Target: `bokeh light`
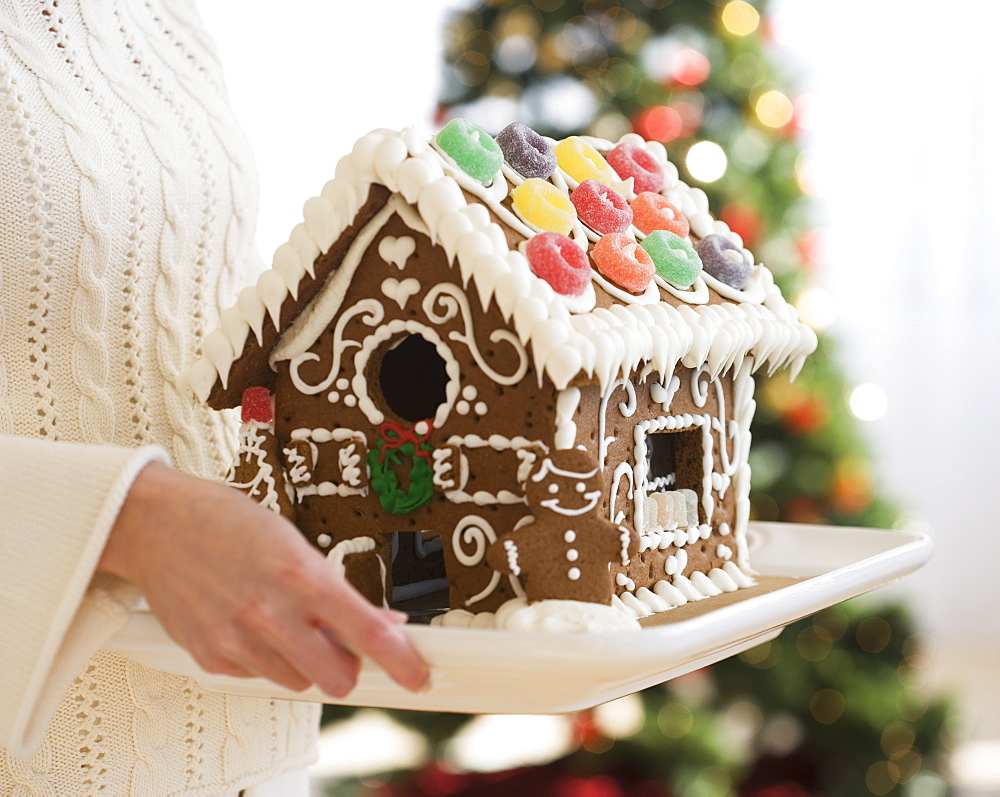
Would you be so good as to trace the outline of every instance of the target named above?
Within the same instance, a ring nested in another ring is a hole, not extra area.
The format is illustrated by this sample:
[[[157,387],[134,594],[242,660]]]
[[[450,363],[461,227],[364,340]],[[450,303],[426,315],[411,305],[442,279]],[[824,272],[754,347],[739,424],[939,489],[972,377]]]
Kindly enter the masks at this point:
[[[794,302],[801,320],[816,331],[824,331],[832,325],[837,316],[836,300],[828,291],[815,287],[811,287],[802,291]]]
[[[724,6],[721,16],[721,22],[726,31],[736,36],[745,36],[754,32],[760,24],[760,14],[752,5],[744,0],[733,0]]]
[[[846,702],[842,693],[834,689],[824,688],[815,692],[810,700],[810,711],[816,721],[828,725],[835,723],[842,716],[846,706]]]
[[[683,128],[683,120],[676,110],[668,106],[659,105],[644,109],[636,118],[635,123],[636,132],[648,139],[668,143],[679,137]]]
[[[780,91],[771,90],[760,95],[754,106],[755,113],[760,122],[766,126],[777,129],[785,126],[791,121],[794,115],[794,106],[790,99]]]
[[[688,171],[694,179],[704,183],[714,182],[724,175],[728,165],[727,157],[722,147],[711,141],[702,141],[693,145],[688,152],[685,161]]]
[[[849,405],[852,412],[858,419],[871,422],[878,420],[886,414],[888,407],[888,398],[884,388],[874,383],[864,383],[854,388],[850,394]]]

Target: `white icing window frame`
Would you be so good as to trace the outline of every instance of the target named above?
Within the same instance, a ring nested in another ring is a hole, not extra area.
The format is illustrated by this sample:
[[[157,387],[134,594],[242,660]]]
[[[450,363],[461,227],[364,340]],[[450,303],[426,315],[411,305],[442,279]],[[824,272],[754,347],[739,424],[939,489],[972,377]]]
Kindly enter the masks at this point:
[[[342,483],[322,482],[294,486],[296,502],[301,503],[302,497],[316,495],[324,496],[335,495],[340,497],[355,496],[367,496],[369,491],[368,485],[370,477],[366,460],[366,453],[368,449],[367,438],[362,431],[340,428],[331,430],[320,428],[299,428],[293,430],[289,437],[290,441],[303,440],[313,444],[334,443],[351,443],[359,453],[346,464],[343,456],[344,446],[338,449],[338,468],[343,479]],[[359,469],[359,478],[353,479],[349,476],[349,468]],[[319,461],[319,451],[317,447],[317,452],[315,466]],[[362,472],[365,478],[360,478]]]

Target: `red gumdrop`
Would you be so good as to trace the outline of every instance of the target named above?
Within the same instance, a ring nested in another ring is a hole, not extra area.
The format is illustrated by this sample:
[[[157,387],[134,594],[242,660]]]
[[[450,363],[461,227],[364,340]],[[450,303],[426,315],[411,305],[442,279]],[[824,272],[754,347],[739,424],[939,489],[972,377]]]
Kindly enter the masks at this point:
[[[549,231],[537,234],[528,241],[525,247],[525,254],[533,272],[548,283],[556,293],[569,296],[578,296],[584,291],[591,279],[591,270],[586,254],[580,246],[564,234]]]
[[[273,419],[273,410],[270,392],[266,387],[251,387],[245,389],[242,395],[241,406],[241,420],[245,423],[249,422],[270,423]]]
[[[633,294],[641,294],[646,290],[655,272],[654,262],[650,256],[634,239],[623,233],[614,233],[600,237],[590,252],[600,273],[612,282]]]
[[[642,147],[633,143],[622,142],[604,156],[607,161],[622,179],[634,178],[633,191],[637,194],[644,192],[659,192],[663,185],[665,177],[662,167],[658,161]]]
[[[632,224],[633,212],[623,196],[602,182],[592,179],[583,180],[570,195],[570,199],[575,207],[580,220],[596,232],[604,234],[625,232]]]
[[[655,230],[665,230],[673,233],[683,238],[689,234],[690,226],[686,217],[662,195],[652,192],[641,192],[631,204],[635,226],[644,234],[648,234]]]

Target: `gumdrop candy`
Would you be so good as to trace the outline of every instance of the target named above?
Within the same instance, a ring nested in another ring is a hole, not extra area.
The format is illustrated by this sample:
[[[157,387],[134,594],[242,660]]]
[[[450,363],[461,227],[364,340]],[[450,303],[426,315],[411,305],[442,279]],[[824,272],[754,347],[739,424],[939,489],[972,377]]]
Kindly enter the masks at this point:
[[[568,234],[572,229],[577,219],[576,211],[569,197],[566,193],[547,181],[539,178],[530,178],[514,188],[511,194],[513,208],[525,221],[542,230]]]
[[[641,192],[631,203],[635,225],[643,234],[648,234],[655,230],[667,230],[681,237],[687,237],[690,227],[688,220],[681,212],[662,195],[652,192]]]
[[[246,423],[250,422],[269,423],[273,421],[273,409],[270,391],[265,387],[249,387],[243,391],[241,403],[241,422]]]
[[[624,191],[623,181],[600,153],[590,144],[580,137],[573,135],[557,143],[554,150],[560,168],[575,181],[579,183],[590,178],[604,183],[615,189]]]
[[[644,192],[659,192],[664,184],[665,176],[661,165],[644,147],[628,142],[621,142],[605,156],[607,161],[622,179],[633,178],[633,189],[636,194]]]
[[[525,254],[533,272],[548,283],[556,293],[569,296],[578,296],[585,290],[591,279],[590,265],[585,251],[568,236],[555,232],[542,232],[529,239],[525,246]]]
[[[537,132],[522,123],[514,122],[503,129],[495,139],[509,165],[523,177],[547,179],[555,169],[557,164],[556,156],[551,147]]]
[[[717,234],[710,234],[693,245],[700,258],[705,271],[714,278],[738,290],[744,287],[750,275],[753,265],[748,252],[723,235]]]
[[[459,168],[471,177],[484,185],[491,185],[503,161],[503,154],[498,144],[485,130],[465,119],[455,118],[450,121],[436,134],[435,141],[439,148],[455,161]]]
[[[654,230],[642,240],[641,247],[651,256],[657,274],[662,278],[680,287],[687,287],[693,284],[702,269],[702,263],[696,251],[685,239],[674,233],[666,230]]]
[[[582,181],[569,195],[581,221],[597,232],[604,234],[625,232],[632,224],[633,212],[625,198],[604,183],[591,179]]]
[[[612,233],[601,237],[592,248],[591,255],[600,273],[612,282],[633,294],[642,294],[646,289],[655,272],[654,260],[634,239],[623,233]]]

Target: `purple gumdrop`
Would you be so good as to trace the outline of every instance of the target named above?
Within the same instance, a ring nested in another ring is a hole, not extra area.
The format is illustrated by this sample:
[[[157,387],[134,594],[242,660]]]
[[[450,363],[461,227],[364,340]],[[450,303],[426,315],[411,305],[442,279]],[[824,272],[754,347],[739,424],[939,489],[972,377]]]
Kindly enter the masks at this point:
[[[702,261],[705,272],[726,285],[739,290],[745,286],[753,266],[748,252],[723,235],[717,234],[710,234],[693,245]]]
[[[495,138],[508,164],[523,177],[547,179],[556,168],[557,160],[554,151],[541,136],[529,127],[521,123],[513,122],[503,129]]]

